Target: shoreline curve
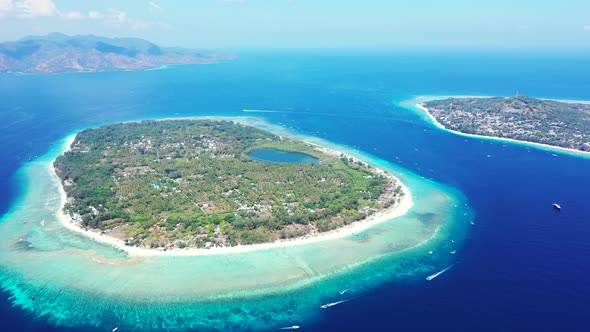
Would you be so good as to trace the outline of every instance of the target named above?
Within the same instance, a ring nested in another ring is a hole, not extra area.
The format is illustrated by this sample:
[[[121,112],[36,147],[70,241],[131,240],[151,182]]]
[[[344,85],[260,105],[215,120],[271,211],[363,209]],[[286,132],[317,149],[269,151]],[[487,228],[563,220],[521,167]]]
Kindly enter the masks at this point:
[[[433,125],[439,129],[461,136],[486,140],[508,143],[530,147],[543,151],[550,152],[556,152],[572,156],[586,158],[590,158],[590,152],[583,151],[546,144],[520,140],[509,138],[472,134],[462,132],[447,128],[442,124],[429,112],[428,108],[423,105],[426,101],[439,100],[451,98],[491,98],[495,96],[485,96],[456,95],[452,96],[421,96],[408,100],[403,101],[399,104],[405,108],[415,108],[423,112]],[[538,99],[556,101],[566,103],[590,104],[590,101],[565,100],[549,98],[540,98]]]

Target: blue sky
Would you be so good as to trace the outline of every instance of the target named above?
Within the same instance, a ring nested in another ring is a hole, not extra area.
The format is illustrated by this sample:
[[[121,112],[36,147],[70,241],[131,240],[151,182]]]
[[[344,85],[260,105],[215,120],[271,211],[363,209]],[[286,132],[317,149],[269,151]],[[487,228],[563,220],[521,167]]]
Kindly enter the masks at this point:
[[[156,0],[0,0],[0,40],[13,40],[26,35],[45,34],[57,31],[69,34],[92,34],[116,37],[142,37],[166,46],[232,49],[247,48],[308,48],[435,49],[557,49],[590,50],[590,0],[497,0],[493,1],[461,0],[415,0],[411,1],[387,0]]]

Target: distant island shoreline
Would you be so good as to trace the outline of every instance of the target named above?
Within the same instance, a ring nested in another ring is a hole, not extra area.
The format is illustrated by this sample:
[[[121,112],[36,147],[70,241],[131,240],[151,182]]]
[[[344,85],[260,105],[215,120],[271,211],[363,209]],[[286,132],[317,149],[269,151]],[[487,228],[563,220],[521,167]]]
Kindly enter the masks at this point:
[[[212,51],[196,50],[173,47],[162,47],[146,40],[135,38],[109,38],[91,35],[82,35],[70,36],[59,33],[53,33],[45,36],[29,36],[16,41],[0,43],[0,72],[19,74],[91,73],[117,71],[144,71],[161,69],[173,65],[206,64],[214,64],[226,60],[233,60],[237,56]]]
[[[109,69],[90,71],[69,71],[46,73],[31,72],[13,71],[0,71],[0,75],[1,74],[24,76],[47,75],[85,75],[90,74],[113,73],[122,73],[143,72],[147,72],[164,70],[169,69],[174,67],[189,66],[196,66],[213,65],[218,64],[225,59],[219,61],[204,63],[198,63],[176,64],[164,64],[160,66],[151,68],[141,69]]]
[[[494,96],[468,95],[446,95],[442,96],[436,95],[430,96],[420,96],[400,102],[401,107],[413,108],[426,116],[430,121],[434,125],[438,128],[455,134],[461,136],[500,142],[510,143],[532,147],[540,150],[554,152],[565,153],[577,156],[590,158],[590,151],[585,151],[553,145],[503,137],[467,133],[448,128],[439,121],[424,104],[430,101],[442,100],[454,98],[459,99],[479,98],[483,99],[488,98],[494,98]],[[590,104],[590,101],[561,99],[553,98],[537,98],[540,100],[553,101],[571,104]]]
[[[373,167],[374,172],[389,178],[400,186],[402,193],[400,201],[392,206],[347,225],[331,230],[300,237],[278,240],[273,242],[223,247],[199,248],[174,248],[166,250],[132,246],[127,245],[123,240],[104,234],[96,230],[86,229],[63,211],[68,199],[62,182],[53,163],[49,165],[51,174],[57,179],[60,193],[60,209],[56,215],[61,224],[68,229],[89,238],[94,241],[111,246],[118,250],[125,251],[128,255],[136,257],[155,256],[199,256],[235,254],[291,246],[305,245],[323,241],[338,239],[362,232],[376,225],[402,216],[408,212],[413,205],[411,192],[398,178],[383,170]],[[368,165],[365,161],[360,160],[347,154],[312,143],[301,141],[305,144],[313,147],[319,151],[339,158],[343,156]],[[68,136],[64,145],[62,155],[70,150],[72,145],[80,131]],[[198,120],[212,117],[184,117],[182,118],[173,118],[153,119],[157,121],[182,120]]]

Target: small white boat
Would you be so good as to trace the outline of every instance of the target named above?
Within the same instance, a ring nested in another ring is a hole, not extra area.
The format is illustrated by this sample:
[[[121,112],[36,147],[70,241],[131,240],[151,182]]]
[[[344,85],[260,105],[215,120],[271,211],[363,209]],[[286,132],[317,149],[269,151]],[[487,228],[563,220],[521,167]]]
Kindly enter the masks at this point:
[[[433,251],[429,251],[429,254],[432,255],[433,253]]]
[[[561,210],[561,206],[559,204],[555,203],[552,205],[554,209],[559,210]]]
[[[346,289],[341,291],[338,293],[341,295],[343,295],[349,291],[349,289]]]
[[[427,281],[430,281],[442,274],[444,273],[454,266],[454,264],[442,270],[431,275],[426,278]]]
[[[475,222],[473,221],[470,222],[471,225],[475,225]]]
[[[322,309],[326,309],[337,305],[348,301],[349,300],[341,300],[343,301],[339,301],[325,304],[321,306]]]
[[[294,325],[292,326],[280,328],[277,330],[295,330],[300,329],[300,326],[296,325]]]
[[[112,332],[116,332],[120,329],[117,327],[116,327],[112,330]]]

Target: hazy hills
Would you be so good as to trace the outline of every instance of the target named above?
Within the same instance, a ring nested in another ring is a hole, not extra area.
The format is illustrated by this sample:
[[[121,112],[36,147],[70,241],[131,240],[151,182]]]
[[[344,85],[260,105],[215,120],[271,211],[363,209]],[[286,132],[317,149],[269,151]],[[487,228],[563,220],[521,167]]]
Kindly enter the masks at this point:
[[[216,53],[176,48],[161,47],[146,40],[135,38],[109,38],[90,35],[82,36],[69,36],[59,33],[55,33],[45,36],[34,36],[26,37],[14,42],[0,43],[0,71],[31,73],[88,72],[119,70],[146,70],[172,64],[195,64],[214,63],[221,60],[233,59],[233,56]]]

